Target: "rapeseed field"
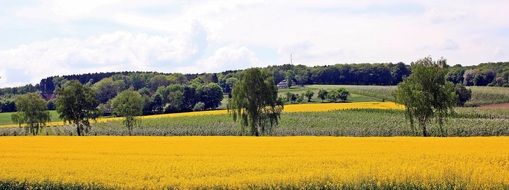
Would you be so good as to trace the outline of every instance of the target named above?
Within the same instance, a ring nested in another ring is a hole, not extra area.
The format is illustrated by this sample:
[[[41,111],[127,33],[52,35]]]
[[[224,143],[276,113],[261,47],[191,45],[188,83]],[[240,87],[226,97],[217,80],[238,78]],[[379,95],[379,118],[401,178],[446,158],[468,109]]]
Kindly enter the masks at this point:
[[[26,186],[33,184],[70,184],[80,187],[99,186],[109,188],[134,189],[151,189],[174,188],[180,189],[209,188],[244,189],[249,188],[349,188],[360,189],[364,188],[437,189],[501,189],[509,187],[509,137],[433,138],[405,137],[374,137],[364,138],[342,137],[232,137],[221,136],[217,137],[0,137],[0,185],[19,184]]]

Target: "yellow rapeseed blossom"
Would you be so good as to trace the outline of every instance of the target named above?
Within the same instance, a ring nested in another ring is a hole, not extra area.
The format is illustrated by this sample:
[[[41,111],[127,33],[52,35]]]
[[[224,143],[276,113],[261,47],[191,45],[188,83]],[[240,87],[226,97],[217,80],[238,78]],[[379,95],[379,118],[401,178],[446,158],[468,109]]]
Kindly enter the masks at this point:
[[[405,108],[401,105],[391,102],[355,102],[353,103],[331,103],[309,104],[297,104],[285,105],[284,112],[319,112],[339,110],[352,109],[401,109]],[[222,115],[227,114],[227,110],[213,110],[209,111],[200,111],[180,113],[161,114],[155,115],[141,116],[142,119],[165,118],[180,117],[195,116],[218,115]],[[121,120],[122,118],[117,117],[115,118],[98,118],[97,121],[102,123],[117,120]],[[64,125],[63,121],[56,121],[47,123],[48,126]],[[6,125],[0,125],[0,127],[16,127],[19,125],[11,124]]]
[[[114,188],[129,189],[159,189],[173,187],[182,189],[197,188],[219,188],[242,189],[252,187],[258,188],[307,187],[317,186],[362,188],[361,184],[370,184],[376,187],[416,187],[428,189],[444,188],[459,189],[501,189],[509,187],[509,137],[431,138],[409,137],[372,137],[365,138],[343,137],[0,137],[0,181],[11,180],[33,182],[45,181],[78,184],[94,183]]]

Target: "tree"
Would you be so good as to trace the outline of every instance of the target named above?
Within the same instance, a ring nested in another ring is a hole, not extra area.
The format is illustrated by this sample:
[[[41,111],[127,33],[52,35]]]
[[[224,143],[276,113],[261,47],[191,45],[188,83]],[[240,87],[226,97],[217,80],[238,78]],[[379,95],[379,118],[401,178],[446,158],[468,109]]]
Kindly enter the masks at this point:
[[[457,105],[459,106],[463,106],[467,101],[471,99],[472,92],[471,90],[466,88],[464,85],[460,84],[456,84],[455,87],[455,94],[456,94],[458,98],[457,99]]]
[[[286,92],[285,96],[286,94],[286,101],[289,102],[293,102],[293,100],[291,100],[295,98],[292,98],[296,96],[294,94],[290,92]]]
[[[238,82],[234,87],[232,93],[232,97],[229,101],[227,108],[229,113],[231,114],[234,121],[240,120],[242,128],[249,127],[251,135],[258,136],[263,134],[278,125],[283,106],[282,102],[278,101],[277,94],[278,90],[271,75],[266,72],[262,72],[259,68],[253,68],[245,70],[241,74]]]
[[[99,112],[97,108],[99,103],[95,97],[94,91],[89,87],[81,85],[79,81],[74,80],[66,83],[63,88],[57,89],[56,109],[59,114],[60,118],[64,120],[64,122],[68,122],[76,126],[78,136],[81,136],[88,132],[91,128],[90,121],[91,119],[95,120],[98,116]]]
[[[113,114],[124,117],[124,122],[123,120],[124,125],[128,128],[129,135],[132,135],[132,128],[136,125],[137,121],[136,116],[139,116],[143,114],[144,98],[136,91],[131,90],[127,90],[118,94],[112,101]]]
[[[338,90],[332,90],[329,92],[328,93],[327,99],[328,98],[330,102],[337,102],[340,98],[340,94]]]
[[[454,84],[463,83],[464,79],[463,77],[465,73],[465,69],[462,68],[461,65],[458,67],[454,66],[456,67],[449,68],[449,70],[446,76],[447,80],[453,82]]]
[[[317,96],[319,97],[317,98],[320,98],[322,102],[326,99],[328,98],[328,91],[323,89],[320,89],[318,92]]]
[[[288,88],[292,88],[291,87],[293,84],[293,82],[295,78],[295,74],[293,70],[289,70],[285,73],[286,79],[286,80]]]
[[[314,92],[309,89],[304,93],[305,97],[307,97],[307,101],[310,102],[311,102],[313,95],[314,97]]]
[[[400,62],[396,64],[394,65],[396,66],[392,67],[391,72],[392,80],[392,84],[395,85],[402,81],[404,77],[408,76],[410,73],[410,71],[404,63]]]
[[[350,94],[349,91],[344,88],[340,88],[339,90],[338,88],[338,99],[344,102],[345,102]]]
[[[469,86],[474,85],[473,80],[475,76],[476,76],[479,71],[478,70],[470,69],[468,70],[466,70],[463,75],[463,83],[465,86]]]
[[[294,100],[298,103],[302,103],[304,100],[304,94],[299,95],[299,94],[294,95],[296,96],[296,100]]]
[[[17,112],[13,113],[11,115],[11,121],[16,124],[18,124],[19,127],[21,127],[21,126],[24,122],[21,114]]]
[[[199,100],[205,104],[205,109],[213,109],[218,107],[223,99],[223,93],[222,89],[218,84],[214,83],[209,83],[197,89]]]
[[[298,85],[304,86],[304,84],[308,82],[309,78],[309,72],[306,66],[302,65],[297,65],[294,69],[295,77],[294,75],[295,80]]]
[[[163,75],[157,75],[153,77],[149,80],[150,89],[154,91],[158,89],[158,88],[162,86],[166,86],[170,84],[169,80]]]
[[[422,131],[422,136],[429,136],[427,129],[428,123],[433,119],[435,119],[439,126],[441,134],[444,135],[443,125],[444,121],[449,115],[453,113],[453,109],[457,102],[457,96],[455,93],[454,85],[450,82],[446,80],[446,69],[441,66],[446,63],[446,60],[442,59],[435,61],[428,57],[411,64],[412,73],[409,77],[405,78],[403,82],[399,84],[395,93],[397,101],[405,105],[407,118],[410,122],[413,131],[414,128],[414,120],[417,120],[417,122]]]
[[[14,115],[12,117],[13,122],[17,123],[21,126],[22,122],[27,124],[27,132],[33,135],[37,135],[42,127],[43,127],[47,124],[45,123],[50,121],[50,115],[47,109],[47,104],[45,100],[37,93],[30,93],[18,96],[15,101],[16,107],[18,112]]]
[[[112,78],[105,78],[94,84],[92,88],[93,88],[96,93],[96,96],[100,103],[105,103],[109,100],[113,98],[121,91],[125,89],[125,83],[121,80],[114,81]]]

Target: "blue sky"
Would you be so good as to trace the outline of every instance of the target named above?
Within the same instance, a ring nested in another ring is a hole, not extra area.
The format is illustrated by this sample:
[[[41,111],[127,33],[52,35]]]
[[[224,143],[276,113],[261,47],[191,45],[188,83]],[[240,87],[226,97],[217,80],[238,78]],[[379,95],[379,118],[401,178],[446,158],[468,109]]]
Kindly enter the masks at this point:
[[[257,0],[235,1],[90,0],[86,1],[56,0],[20,0],[16,1],[0,0],[0,87],[23,85],[29,83],[36,83],[47,76],[79,73],[133,70],[188,73],[205,72],[216,72],[226,70],[289,63],[289,54],[293,54],[295,64],[318,65],[341,63],[387,62],[409,62],[427,56],[447,58],[450,64],[472,65],[484,62],[509,61],[509,16],[507,12],[509,1],[499,0],[473,1],[447,1],[391,0],[293,1],[261,1]]]

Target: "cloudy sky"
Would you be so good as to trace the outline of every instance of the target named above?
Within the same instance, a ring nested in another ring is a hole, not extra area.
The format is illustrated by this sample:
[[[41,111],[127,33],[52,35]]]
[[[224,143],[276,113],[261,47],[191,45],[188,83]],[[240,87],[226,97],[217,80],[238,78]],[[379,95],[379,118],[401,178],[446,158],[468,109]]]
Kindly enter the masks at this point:
[[[108,71],[132,71],[137,70],[167,72],[214,72],[232,69],[289,63],[289,54],[293,54],[295,64],[318,65],[341,63],[382,62],[409,62],[425,56],[445,57],[450,64],[472,65],[484,62],[509,61],[509,0],[462,1],[456,0],[445,1],[431,0],[352,0],[310,1],[306,0],[272,1],[242,0],[222,1],[114,0],[85,0],[81,1],[63,0],[0,0],[0,87],[37,83],[40,79],[54,75]]]

